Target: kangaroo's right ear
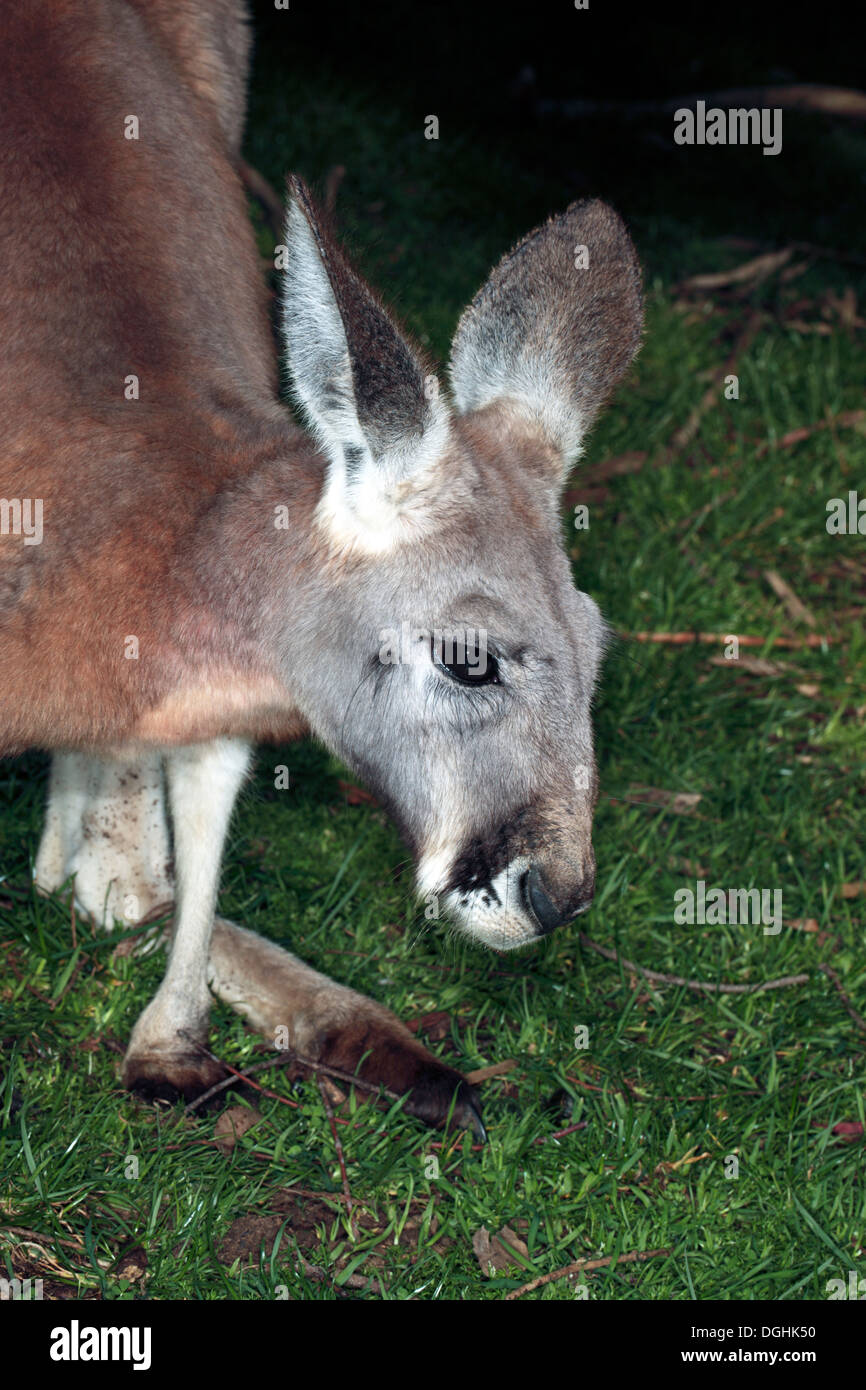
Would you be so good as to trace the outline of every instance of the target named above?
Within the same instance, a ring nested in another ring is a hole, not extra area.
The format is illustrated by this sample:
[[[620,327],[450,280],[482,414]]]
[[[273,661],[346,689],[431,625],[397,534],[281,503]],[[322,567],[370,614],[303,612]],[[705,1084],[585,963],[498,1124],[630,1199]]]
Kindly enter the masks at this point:
[[[286,239],[288,256],[283,303],[283,331],[294,391],[330,464],[319,513],[337,541],[377,553],[396,541],[408,513],[420,506],[426,480],[440,458],[447,441],[450,415],[435,378],[328,234],[302,179],[291,177]]]
[[[639,345],[643,319],[639,265],[633,245],[622,220],[607,204],[594,200],[578,202],[528,235],[506,255],[461,317],[452,346],[451,377],[456,404],[460,413],[480,408],[498,399],[511,400],[537,425],[558,451],[566,473],[579,452],[583,436],[633,358]]]

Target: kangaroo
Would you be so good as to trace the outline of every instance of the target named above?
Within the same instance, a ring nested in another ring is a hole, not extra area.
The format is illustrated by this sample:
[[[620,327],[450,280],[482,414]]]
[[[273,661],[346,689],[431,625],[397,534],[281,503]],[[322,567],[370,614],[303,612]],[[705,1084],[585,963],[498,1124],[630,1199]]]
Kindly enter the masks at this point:
[[[294,1053],[407,1098],[406,1111],[434,1126],[451,1120],[484,1135],[478,1096],[461,1075],[430,1054],[387,1008],[326,978],[278,946],[216,915],[220,867],[233,806],[249,768],[252,743],[316,737],[343,760],[391,812],[414,858],[419,890],[474,941],[502,950],[526,946],[589,907],[595,886],[591,826],[597,788],[590,709],[606,635],[596,603],[575,588],[561,538],[558,496],[588,429],[637,352],[642,326],[640,275],[633,246],[620,217],[601,201],[576,202],[525,237],[501,261],[459,320],[450,356],[450,394],[350,263],[300,177],[289,180],[281,322],[286,368],[305,432],[281,403],[265,292],[238,171],[249,45],[244,6],[229,0],[5,0],[3,78],[0,418],[0,755],[40,748],[53,751],[46,822],[34,869],[37,888],[50,894],[74,877],[77,906],[100,926],[147,921],[174,905],[165,979],[135,1025],[122,1068],[124,1085],[145,1095],[198,1097],[224,1074],[204,1051],[211,993],[226,1001],[267,1037],[285,1028]]]

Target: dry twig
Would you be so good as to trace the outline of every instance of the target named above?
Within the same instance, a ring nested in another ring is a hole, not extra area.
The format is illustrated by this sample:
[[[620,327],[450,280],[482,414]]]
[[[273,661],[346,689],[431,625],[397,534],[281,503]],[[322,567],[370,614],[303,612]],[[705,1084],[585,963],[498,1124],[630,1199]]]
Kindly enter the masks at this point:
[[[697,434],[704,416],[719,399],[719,390],[726,377],[737,373],[739,360],[752,344],[763,322],[763,314],[756,311],[750,315],[738,337],[725,363],[714,372],[711,383],[683,426],[676,430],[656,461],[660,466],[669,463],[692,442]]]
[[[343,1194],[346,1205],[351,1239],[357,1241],[357,1231],[355,1222],[353,1201],[349,1184],[344,1154],[337,1127],[333,1108],[325,1086],[322,1077],[318,1075],[317,1083],[330,1126],[339,1164]]]
[[[580,943],[603,957],[618,964],[624,969],[641,975],[651,982],[687,988],[699,992],[739,995],[749,994],[808,983],[811,977],[807,974],[785,976],[753,985],[749,984],[714,983],[688,979],[671,974],[651,970],[626,959],[613,949],[604,947],[580,932],[579,937]]]
[[[745,284],[751,282],[756,284],[787,264],[794,253],[793,247],[789,246],[781,250],[765,253],[749,260],[727,271],[698,274],[683,280],[678,288],[683,291],[698,290],[704,291],[724,288],[729,286]]]
[[[813,629],[817,626],[815,616],[799,598],[790,586],[776,570],[766,570],[763,575],[767,582],[782,602],[788,614],[793,620],[804,623]]]
[[[755,635],[725,634],[689,631],[685,632],[623,632],[617,633],[622,639],[642,642],[675,645],[701,644],[724,645],[735,635],[740,646],[751,647],[762,647],[769,641],[774,646],[794,650],[806,648],[819,648],[826,644],[830,645],[835,639],[824,635],[811,633],[797,638],[777,636],[771,639]]]
[[[597,1259],[580,1259],[547,1274],[539,1276],[506,1295],[505,1301],[515,1300],[523,1295],[551,1282],[582,1272],[591,1271],[614,1265],[641,1262],[657,1257],[671,1255],[670,1249],[664,1248],[647,1251],[634,1251],[620,1256],[609,1256]]]
[[[672,113],[682,108],[694,108],[699,100],[709,107],[769,107],[860,120],[866,119],[866,94],[858,90],[827,85],[802,83],[798,84],[766,85],[700,92],[656,100],[621,101],[581,99],[536,99],[535,106],[540,115],[556,115],[571,119],[583,116],[622,116],[628,118],[638,118],[650,115]]]
[[[763,457],[773,447],[777,450],[791,447],[809,438],[815,433],[828,429],[843,428],[853,428],[866,423],[866,410],[859,409],[845,412],[807,426],[797,428],[788,432],[772,445],[766,441],[759,445],[755,451],[755,458]]]

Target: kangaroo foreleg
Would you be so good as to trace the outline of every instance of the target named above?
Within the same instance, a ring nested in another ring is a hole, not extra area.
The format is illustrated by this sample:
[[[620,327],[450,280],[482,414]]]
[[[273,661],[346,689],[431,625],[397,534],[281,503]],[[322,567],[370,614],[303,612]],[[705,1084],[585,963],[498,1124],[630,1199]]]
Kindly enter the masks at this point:
[[[189,766],[189,755],[169,770],[169,783],[186,767],[183,787],[174,794],[174,813],[184,824],[176,848],[187,855],[207,851],[199,866],[206,880],[190,900],[201,956],[191,960],[188,938],[184,971],[191,992],[178,998],[167,980],[134,1029],[124,1072],[127,1083],[154,1094],[195,1096],[221,1078],[219,1068],[201,1050],[206,1039],[207,995],[199,974],[200,960],[207,959],[205,984],[275,1045],[285,1044],[299,1055],[396,1094],[408,1094],[407,1110],[432,1125],[442,1125],[456,1096],[453,1119],[481,1133],[477,1096],[458,1073],[439,1061],[382,1005],[327,978],[272,942],[211,914],[218,850],[205,842],[201,803],[215,801],[217,782],[206,761],[197,768]],[[36,864],[36,884],[44,892],[54,892],[72,877],[78,909],[98,926],[110,927],[116,918],[126,927],[171,907],[176,894],[166,809],[163,754],[156,752],[118,757],[54,753],[46,824]],[[188,889],[193,891],[195,868],[189,860]],[[224,822],[232,796],[230,788],[220,817]],[[184,957],[174,951],[175,968]]]
[[[319,1062],[396,1095],[407,1094],[406,1110],[432,1126],[443,1126],[450,1112],[456,1125],[470,1128],[483,1138],[478,1095],[458,1072],[435,1058],[388,1009],[371,999],[329,979],[277,945],[224,919],[216,918],[212,935],[208,978],[211,989],[277,1047],[285,1047],[301,1060]]]
[[[219,1078],[221,1069],[201,1051],[207,1041],[210,1000],[207,984],[207,968],[224,842],[236,796],[249,765],[250,749],[245,743],[227,738],[168,752],[165,759],[173,826],[176,887],[175,921],[166,973],[156,995],[136,1022],[124,1062],[123,1078],[126,1086],[149,1096],[178,1092],[188,1099],[204,1091]]]

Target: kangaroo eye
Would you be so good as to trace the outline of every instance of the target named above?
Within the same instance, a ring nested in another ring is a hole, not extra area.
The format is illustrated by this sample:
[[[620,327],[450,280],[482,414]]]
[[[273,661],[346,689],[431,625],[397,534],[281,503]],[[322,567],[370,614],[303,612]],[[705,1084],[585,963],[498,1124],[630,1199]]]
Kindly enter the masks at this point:
[[[498,659],[487,643],[476,636],[470,636],[466,640],[444,641],[434,636],[431,643],[431,653],[434,663],[457,683],[469,686],[501,684]]]

